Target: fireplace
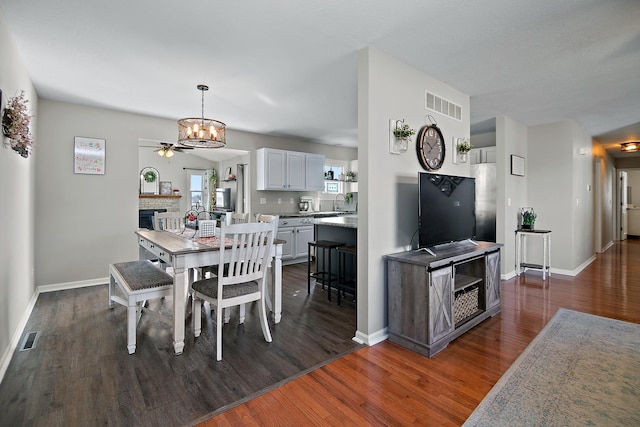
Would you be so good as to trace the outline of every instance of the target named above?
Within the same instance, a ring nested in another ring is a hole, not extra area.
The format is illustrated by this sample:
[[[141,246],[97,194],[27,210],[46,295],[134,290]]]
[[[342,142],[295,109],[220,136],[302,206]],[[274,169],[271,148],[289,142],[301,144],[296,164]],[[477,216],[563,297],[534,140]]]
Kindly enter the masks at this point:
[[[153,217],[155,212],[166,212],[168,209],[139,209],[139,228],[143,229],[144,228],[151,230],[153,229]]]

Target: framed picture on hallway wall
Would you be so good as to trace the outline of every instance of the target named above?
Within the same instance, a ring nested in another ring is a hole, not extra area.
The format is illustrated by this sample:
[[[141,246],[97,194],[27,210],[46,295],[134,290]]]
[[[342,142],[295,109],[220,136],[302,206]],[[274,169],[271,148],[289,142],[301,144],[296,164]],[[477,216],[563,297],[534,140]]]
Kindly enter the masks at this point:
[[[80,137],[75,137],[74,156],[74,173],[79,174],[92,174],[105,175],[106,146],[106,141],[103,139]]]
[[[521,176],[525,176],[525,158],[520,156],[515,155],[511,155],[511,173],[512,175]]]

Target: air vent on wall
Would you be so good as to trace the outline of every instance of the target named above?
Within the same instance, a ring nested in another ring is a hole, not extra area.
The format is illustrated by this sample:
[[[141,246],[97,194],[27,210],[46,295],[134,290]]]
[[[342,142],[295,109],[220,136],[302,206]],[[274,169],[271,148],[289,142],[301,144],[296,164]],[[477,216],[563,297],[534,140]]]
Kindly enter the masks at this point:
[[[425,108],[432,111],[443,114],[447,116],[461,121],[461,106],[447,100],[431,93],[425,90]]]

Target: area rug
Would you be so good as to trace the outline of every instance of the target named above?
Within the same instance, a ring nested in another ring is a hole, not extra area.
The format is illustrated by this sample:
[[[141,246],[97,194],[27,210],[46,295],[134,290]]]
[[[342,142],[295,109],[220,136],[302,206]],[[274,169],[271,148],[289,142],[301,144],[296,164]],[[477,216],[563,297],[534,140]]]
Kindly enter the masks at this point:
[[[640,325],[601,317],[560,308],[555,315],[507,371],[467,420],[463,426],[575,426],[579,425],[608,426],[640,426]]]

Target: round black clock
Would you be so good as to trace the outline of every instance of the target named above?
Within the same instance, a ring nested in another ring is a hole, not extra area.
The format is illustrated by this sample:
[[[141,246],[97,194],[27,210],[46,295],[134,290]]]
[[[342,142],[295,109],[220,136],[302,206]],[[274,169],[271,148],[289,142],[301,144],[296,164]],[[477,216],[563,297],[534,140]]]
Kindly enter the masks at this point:
[[[439,128],[434,123],[421,128],[419,132],[416,144],[418,160],[423,168],[428,171],[437,170],[441,168],[444,162],[445,154],[445,145],[444,138]]]

